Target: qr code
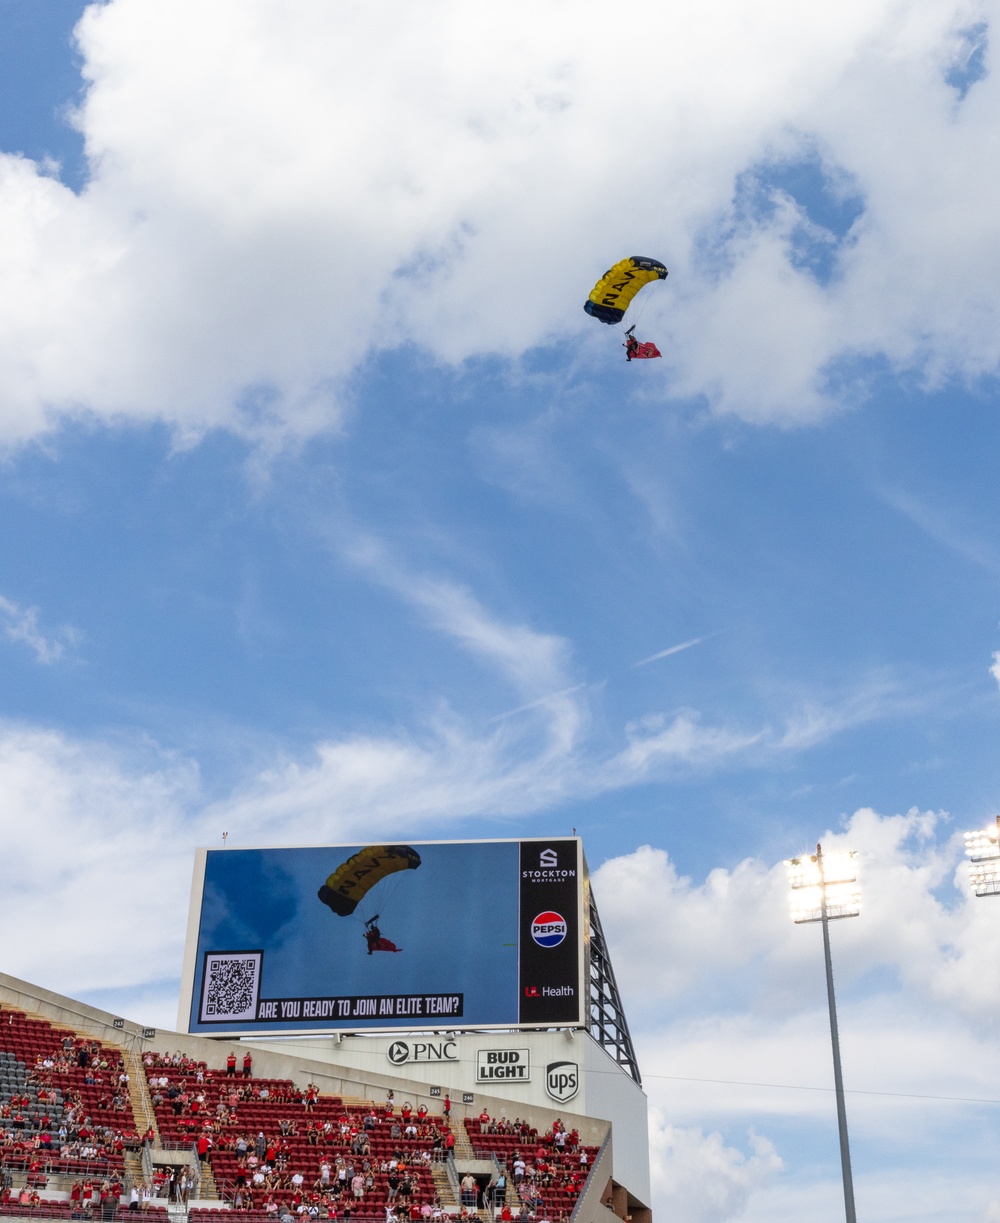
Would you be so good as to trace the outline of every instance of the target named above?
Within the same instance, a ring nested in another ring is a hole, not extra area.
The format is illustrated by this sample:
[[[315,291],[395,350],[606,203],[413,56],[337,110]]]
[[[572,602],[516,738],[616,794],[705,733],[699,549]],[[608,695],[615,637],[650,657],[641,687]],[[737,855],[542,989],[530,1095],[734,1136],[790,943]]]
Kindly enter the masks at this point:
[[[260,988],[260,981],[263,952],[208,953],[205,958],[200,1015],[200,1022],[225,1022],[256,1019]]]

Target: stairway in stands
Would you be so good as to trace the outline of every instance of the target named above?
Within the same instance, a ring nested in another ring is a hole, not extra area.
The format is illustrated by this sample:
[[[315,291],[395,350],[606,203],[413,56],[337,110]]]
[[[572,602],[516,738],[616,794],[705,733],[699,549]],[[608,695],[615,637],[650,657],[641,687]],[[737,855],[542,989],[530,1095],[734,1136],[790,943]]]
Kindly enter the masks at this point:
[[[445,1163],[439,1162],[431,1165],[431,1173],[435,1190],[438,1200],[444,1210],[458,1214],[461,1209],[461,1205],[456,1196],[447,1173]]]
[[[145,1177],[142,1166],[142,1158],[140,1153],[132,1150],[126,1150],[124,1157],[124,1168],[126,1176],[126,1183],[129,1188],[132,1186],[141,1187],[145,1181]]]
[[[455,1139],[454,1153],[456,1160],[463,1161],[476,1160],[477,1158],[470,1141],[464,1125],[457,1123],[451,1126]]]
[[[145,1069],[137,1049],[133,1046],[128,1054],[129,1092],[137,1128],[144,1134],[152,1126],[154,1133],[154,1145],[159,1147],[161,1140]]]
[[[212,1168],[208,1160],[200,1163],[200,1179],[193,1197],[200,1201],[215,1201],[219,1199],[219,1192]]]

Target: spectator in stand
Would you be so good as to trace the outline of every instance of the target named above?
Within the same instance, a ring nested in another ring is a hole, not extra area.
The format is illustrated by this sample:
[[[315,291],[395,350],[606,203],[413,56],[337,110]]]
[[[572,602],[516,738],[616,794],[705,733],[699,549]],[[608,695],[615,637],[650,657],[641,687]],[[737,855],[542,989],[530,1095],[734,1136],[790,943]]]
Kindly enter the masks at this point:
[[[450,1095],[446,1092],[443,1103],[443,1112],[446,1122],[447,1122],[450,1116],[451,1104]]]
[[[237,1060],[235,1052],[231,1051],[227,1057],[226,1070],[227,1077],[235,1077]]]
[[[250,1052],[246,1052],[243,1057],[242,1062],[242,1072],[243,1078],[247,1079],[251,1077],[252,1071],[252,1056]]]
[[[362,1201],[364,1197],[364,1177],[360,1172],[356,1172],[351,1181],[351,1188],[354,1199],[358,1202]]]

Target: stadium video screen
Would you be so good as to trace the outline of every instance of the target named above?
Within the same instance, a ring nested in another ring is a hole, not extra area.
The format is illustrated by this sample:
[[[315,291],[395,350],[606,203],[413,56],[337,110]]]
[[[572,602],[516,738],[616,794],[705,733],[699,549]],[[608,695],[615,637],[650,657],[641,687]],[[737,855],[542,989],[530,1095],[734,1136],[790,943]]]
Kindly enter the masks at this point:
[[[393,1029],[578,1025],[584,1022],[585,977],[584,859],[578,838],[552,840],[404,843],[302,848],[198,850],[183,982],[181,1026],[193,1033],[247,1035]]]

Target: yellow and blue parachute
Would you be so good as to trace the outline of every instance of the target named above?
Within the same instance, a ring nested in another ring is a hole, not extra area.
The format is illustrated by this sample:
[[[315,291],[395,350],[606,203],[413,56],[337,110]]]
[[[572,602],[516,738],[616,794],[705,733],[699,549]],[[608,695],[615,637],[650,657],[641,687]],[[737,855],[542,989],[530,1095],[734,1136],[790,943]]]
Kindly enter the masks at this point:
[[[420,868],[421,858],[417,851],[410,846],[392,845],[372,845],[364,848],[340,864],[318,891],[318,898],[339,916],[350,916],[370,890],[394,873]]]
[[[595,286],[584,306],[586,312],[600,321],[610,325],[619,323],[634,298],[644,286],[654,281],[666,279],[668,272],[666,266],[657,260],[647,257],[633,256],[622,260],[608,270]]]

